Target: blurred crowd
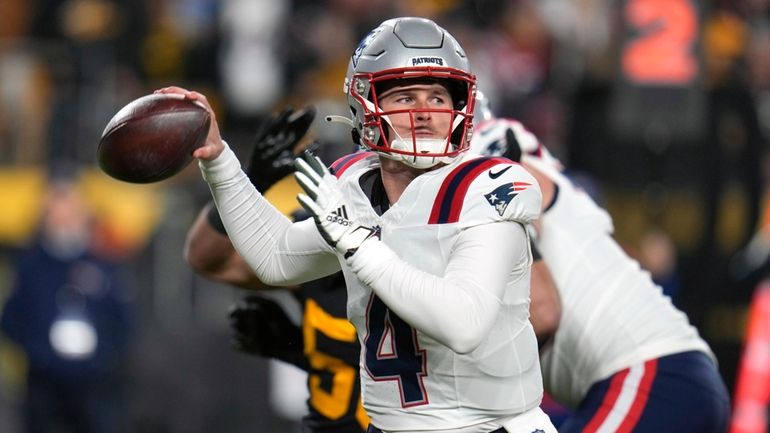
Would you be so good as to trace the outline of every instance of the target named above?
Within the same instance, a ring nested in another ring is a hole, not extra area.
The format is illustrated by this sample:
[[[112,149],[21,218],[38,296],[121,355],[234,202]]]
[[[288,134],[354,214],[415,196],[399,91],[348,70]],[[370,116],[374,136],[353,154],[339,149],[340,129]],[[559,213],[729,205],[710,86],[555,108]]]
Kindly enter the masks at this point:
[[[615,217],[617,238],[689,316],[715,350],[726,382],[732,387],[752,291],[770,270],[770,210],[766,205],[770,182],[770,0],[572,0],[2,0],[0,6],[0,305],[5,304],[18,273],[16,258],[40,234],[53,174],[64,164],[75,167],[73,178],[84,197],[82,207],[92,214],[98,259],[119,265],[115,275],[127,289],[123,296],[133,331],[112,381],[121,381],[122,426],[129,431],[156,432],[253,431],[254,422],[267,427],[255,431],[291,431],[291,416],[270,405],[266,362],[230,352],[225,316],[234,290],[196,278],[181,259],[183,238],[196,212],[209,197],[194,165],[170,180],[150,185],[128,185],[105,177],[96,166],[95,155],[102,129],[121,106],[164,85],[179,85],[206,93],[214,107],[226,140],[235,148],[248,146],[261,120],[280,107],[314,105],[320,110],[312,132],[322,143],[350,143],[348,128],[323,122],[324,115],[348,113],[341,87],[350,54],[366,31],[394,16],[426,16],[448,29],[466,49],[481,86],[497,115],[520,119],[568,166],[572,175]],[[0,342],[0,431],[19,431],[25,379],[32,358],[5,335]]]

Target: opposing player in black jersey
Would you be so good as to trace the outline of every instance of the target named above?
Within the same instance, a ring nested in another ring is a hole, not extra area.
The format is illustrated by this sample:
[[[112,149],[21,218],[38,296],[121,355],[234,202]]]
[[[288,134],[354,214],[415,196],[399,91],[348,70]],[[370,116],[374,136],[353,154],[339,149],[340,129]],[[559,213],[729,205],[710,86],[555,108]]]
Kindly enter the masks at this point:
[[[248,296],[230,313],[235,345],[238,350],[291,363],[308,372],[308,415],[302,419],[303,432],[363,433],[370,420],[361,406],[359,372],[359,346],[354,328],[346,318],[346,292],[342,275],[338,273],[291,289],[303,308],[301,325],[297,326],[288,317],[283,308],[274,301],[258,294]],[[228,283],[241,288],[260,290],[270,290],[254,274],[234,249],[228,237],[215,206],[210,202],[201,212],[189,231],[185,248],[185,258],[197,273],[214,280]],[[294,155],[315,117],[315,109],[311,107],[294,112],[290,107],[265,121],[254,139],[254,148],[246,171],[251,181],[260,192],[265,192],[293,171]],[[291,188],[282,183],[292,204],[298,208]],[[295,219],[305,218],[302,211],[291,212]]]

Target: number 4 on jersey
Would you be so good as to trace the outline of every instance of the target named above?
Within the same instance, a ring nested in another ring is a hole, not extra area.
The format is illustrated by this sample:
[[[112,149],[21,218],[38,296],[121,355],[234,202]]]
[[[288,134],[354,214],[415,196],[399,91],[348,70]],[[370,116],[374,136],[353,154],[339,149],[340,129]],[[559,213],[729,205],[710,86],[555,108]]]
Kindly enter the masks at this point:
[[[428,397],[422,379],[427,376],[425,351],[418,347],[416,331],[394,313],[376,296],[372,294],[367,311],[367,335],[365,339],[365,366],[369,375],[376,381],[397,381],[400,390],[402,407],[409,407],[428,404]]]

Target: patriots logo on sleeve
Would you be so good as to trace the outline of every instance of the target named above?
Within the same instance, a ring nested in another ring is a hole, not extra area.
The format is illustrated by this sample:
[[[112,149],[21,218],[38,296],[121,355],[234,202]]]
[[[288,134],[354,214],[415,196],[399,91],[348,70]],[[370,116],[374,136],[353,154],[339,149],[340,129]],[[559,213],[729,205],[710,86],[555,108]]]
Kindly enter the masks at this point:
[[[484,195],[488,203],[493,206],[500,216],[502,216],[510,203],[518,194],[520,192],[528,188],[532,184],[525,182],[515,182],[504,184],[498,187],[491,192]]]

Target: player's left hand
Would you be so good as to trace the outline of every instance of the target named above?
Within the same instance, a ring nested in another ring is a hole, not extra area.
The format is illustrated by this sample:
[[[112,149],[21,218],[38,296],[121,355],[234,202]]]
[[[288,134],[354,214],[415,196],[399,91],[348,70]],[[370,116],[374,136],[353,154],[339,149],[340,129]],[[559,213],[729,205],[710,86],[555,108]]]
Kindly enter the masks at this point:
[[[368,227],[357,222],[353,210],[347,203],[338,186],[337,178],[329,172],[321,160],[310,152],[304,152],[303,158],[296,158],[295,163],[296,171],[294,176],[306,194],[299,194],[297,198],[300,203],[313,217],[321,234],[329,245],[333,247],[346,258],[354,254],[363,242],[371,238],[380,238],[379,227]]]

